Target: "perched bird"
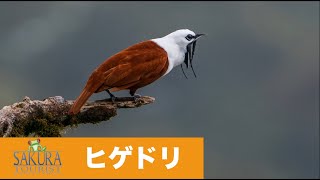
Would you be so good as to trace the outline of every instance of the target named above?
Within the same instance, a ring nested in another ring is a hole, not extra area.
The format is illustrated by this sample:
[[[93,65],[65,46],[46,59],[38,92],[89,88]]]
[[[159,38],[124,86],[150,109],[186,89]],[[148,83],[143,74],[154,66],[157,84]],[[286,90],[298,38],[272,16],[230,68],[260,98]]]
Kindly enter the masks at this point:
[[[97,93],[105,91],[109,94],[113,102],[115,101],[116,97],[110,92],[114,92],[122,90],[129,90],[134,99],[135,99],[141,96],[136,93],[137,89],[141,88],[153,82],[169,73],[174,67],[181,65],[183,71],[182,64],[184,62],[188,69],[189,63],[193,71],[192,63],[196,42],[203,34],[196,34],[192,31],[187,29],[180,29],[160,38],[152,39],[135,44],[119,52],[105,60],[102,64],[95,69],[89,78],[84,88],[79,97],[78,97],[69,111],[69,114],[77,114],[88,99],[93,93]]]

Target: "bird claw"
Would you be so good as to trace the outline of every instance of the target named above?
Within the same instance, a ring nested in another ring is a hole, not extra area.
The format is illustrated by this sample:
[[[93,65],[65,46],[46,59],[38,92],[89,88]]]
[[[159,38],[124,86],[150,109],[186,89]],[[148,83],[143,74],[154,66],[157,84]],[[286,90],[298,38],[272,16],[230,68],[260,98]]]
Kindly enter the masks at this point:
[[[111,100],[114,104],[116,100],[116,98],[117,97],[113,96],[112,95]]]
[[[134,102],[138,102],[138,99],[142,97],[142,96],[138,94],[134,94],[134,97],[133,95]]]

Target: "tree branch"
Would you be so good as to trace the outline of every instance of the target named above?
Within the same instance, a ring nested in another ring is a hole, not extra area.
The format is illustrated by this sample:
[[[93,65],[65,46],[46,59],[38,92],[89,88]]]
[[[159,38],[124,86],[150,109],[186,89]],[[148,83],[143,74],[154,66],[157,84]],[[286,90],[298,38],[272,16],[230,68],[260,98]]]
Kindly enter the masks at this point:
[[[152,97],[146,96],[136,99],[136,101],[131,97],[124,97],[116,98],[115,104],[109,99],[100,100],[92,102],[87,102],[82,108],[79,114],[73,115],[71,116],[67,114],[74,101],[68,100],[64,100],[64,98],[60,96],[56,96],[54,97],[50,97],[42,101],[36,100],[32,100],[28,97],[25,97],[22,102],[17,102],[12,105],[3,107],[0,111],[0,136],[7,137],[36,136],[52,137],[53,136],[61,136],[61,131],[67,127],[71,127],[86,123],[98,123],[102,121],[106,121],[117,115],[117,108],[135,108],[152,103],[156,100]]]

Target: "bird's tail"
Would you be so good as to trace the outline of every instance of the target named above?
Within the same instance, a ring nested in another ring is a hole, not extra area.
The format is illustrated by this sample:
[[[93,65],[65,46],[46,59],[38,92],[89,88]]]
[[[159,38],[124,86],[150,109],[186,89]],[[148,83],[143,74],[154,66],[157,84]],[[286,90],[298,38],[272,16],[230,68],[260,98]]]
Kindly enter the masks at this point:
[[[69,111],[69,115],[73,115],[79,113],[79,112],[81,108],[86,102],[88,99],[88,98],[94,93],[89,91],[85,88],[80,95],[75,101],[70,110]]]

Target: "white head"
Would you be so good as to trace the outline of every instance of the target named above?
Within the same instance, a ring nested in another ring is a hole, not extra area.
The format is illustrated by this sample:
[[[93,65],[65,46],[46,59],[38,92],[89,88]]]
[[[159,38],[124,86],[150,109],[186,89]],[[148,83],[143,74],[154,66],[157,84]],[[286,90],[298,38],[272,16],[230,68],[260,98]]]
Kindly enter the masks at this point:
[[[196,34],[194,32],[188,29],[182,29],[175,31],[171,33],[164,37],[172,39],[174,42],[182,48],[186,48],[186,47],[189,43],[193,42],[194,38],[192,38],[196,36]]]
[[[192,62],[192,61],[196,44],[196,42],[203,34],[197,34],[192,31],[188,29],[181,29],[173,32],[161,38],[153,39],[151,40],[155,42],[160,46],[167,52],[169,61],[169,67],[166,73],[164,74],[166,74],[173,69],[172,68],[178,65],[180,65],[184,62],[188,69],[189,61],[192,69],[193,71]]]

